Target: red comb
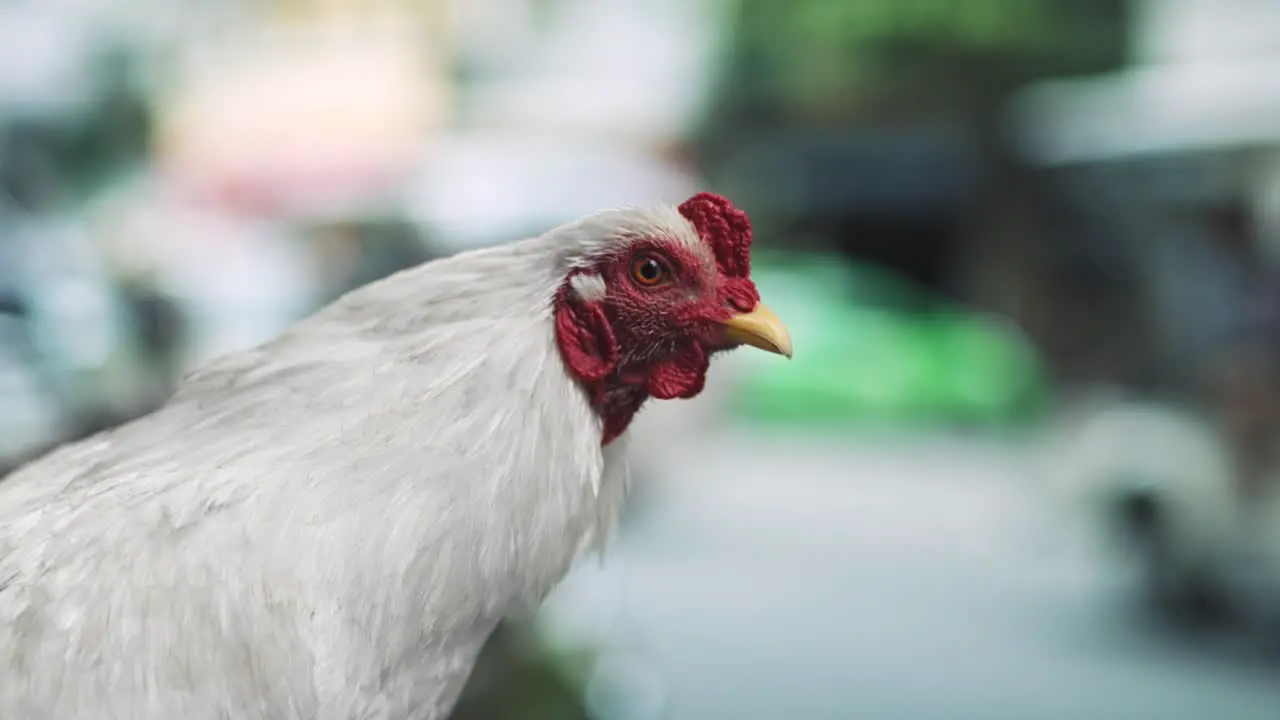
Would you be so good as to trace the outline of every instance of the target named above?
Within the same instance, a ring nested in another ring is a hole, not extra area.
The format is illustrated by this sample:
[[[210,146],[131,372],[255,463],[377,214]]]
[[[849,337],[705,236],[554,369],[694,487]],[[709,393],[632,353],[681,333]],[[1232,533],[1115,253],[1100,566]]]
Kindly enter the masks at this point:
[[[733,206],[731,202],[722,196],[702,191],[679,205],[678,210],[695,228],[702,240],[711,245],[719,272],[728,277],[746,278],[749,274],[749,258],[752,233],[749,221],[745,212]]]

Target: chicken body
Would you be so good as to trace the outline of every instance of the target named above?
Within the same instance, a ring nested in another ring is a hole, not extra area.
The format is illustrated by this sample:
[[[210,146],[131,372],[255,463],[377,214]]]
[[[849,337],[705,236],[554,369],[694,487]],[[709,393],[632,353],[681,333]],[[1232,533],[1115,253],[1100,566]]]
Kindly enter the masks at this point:
[[[581,551],[608,532],[627,486],[621,440],[601,446],[601,419],[560,361],[551,327],[551,299],[594,238],[561,233],[430,263],[353,292],[262,348],[227,357],[190,376],[165,407],[128,425],[55,451],[0,482],[0,717],[28,720],[400,719],[435,720],[448,715],[487,636],[504,615],[541,600]]]

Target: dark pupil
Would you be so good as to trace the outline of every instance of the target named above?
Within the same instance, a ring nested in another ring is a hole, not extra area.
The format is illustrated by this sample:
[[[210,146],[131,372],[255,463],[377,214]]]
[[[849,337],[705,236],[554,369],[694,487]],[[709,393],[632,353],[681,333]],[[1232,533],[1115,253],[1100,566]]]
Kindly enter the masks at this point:
[[[653,281],[659,278],[660,269],[656,261],[651,259],[643,262],[640,268],[640,276],[647,281]]]

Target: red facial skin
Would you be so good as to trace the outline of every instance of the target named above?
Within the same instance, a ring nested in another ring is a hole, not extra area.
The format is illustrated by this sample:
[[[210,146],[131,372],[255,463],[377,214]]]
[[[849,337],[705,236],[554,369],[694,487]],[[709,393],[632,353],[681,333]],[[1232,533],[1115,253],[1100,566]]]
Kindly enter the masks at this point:
[[[680,210],[714,252],[716,268],[706,268],[700,258],[672,239],[657,237],[631,242],[620,255],[602,260],[592,270],[605,280],[606,296],[592,303],[578,297],[567,280],[558,293],[555,310],[557,340],[567,368],[586,388],[604,424],[602,444],[607,444],[624,432],[637,410],[651,396],[662,399],[695,397],[703,388],[710,354],[730,347],[723,338],[722,322],[735,314],[752,310],[758,302],[758,292],[748,276],[750,228],[745,215],[720,197],[703,192],[681,205]],[[636,279],[632,270],[637,260],[654,258],[665,267],[664,281],[651,287]]]

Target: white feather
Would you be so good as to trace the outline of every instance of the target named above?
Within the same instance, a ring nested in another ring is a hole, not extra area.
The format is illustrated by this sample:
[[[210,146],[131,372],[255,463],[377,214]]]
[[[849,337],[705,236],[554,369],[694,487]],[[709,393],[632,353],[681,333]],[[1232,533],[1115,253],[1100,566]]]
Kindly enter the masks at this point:
[[[261,348],[223,358],[188,378],[166,407],[136,422],[54,452],[0,482],[0,717],[29,720],[134,719],[443,718],[451,709],[482,644],[501,617],[542,600],[579,553],[607,537],[626,492],[622,439],[601,451],[601,423],[560,362],[551,324],[552,298],[570,268],[586,266],[637,234],[661,233],[688,241],[693,229],[671,208],[604,212],[534,239],[430,263],[355,291]]]
[[[607,286],[601,275],[594,273],[583,273],[571,277],[570,284],[577,296],[587,302],[597,302],[605,298],[607,291]]]

